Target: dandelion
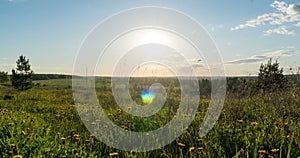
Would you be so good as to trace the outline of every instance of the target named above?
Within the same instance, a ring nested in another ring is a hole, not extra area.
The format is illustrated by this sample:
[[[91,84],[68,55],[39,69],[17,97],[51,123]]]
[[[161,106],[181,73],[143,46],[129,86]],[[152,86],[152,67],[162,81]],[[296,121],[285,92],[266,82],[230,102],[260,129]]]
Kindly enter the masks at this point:
[[[66,138],[62,137],[61,140],[63,143],[64,145],[65,143]]]
[[[26,132],[22,130],[21,134],[22,132],[22,135],[26,135]]]
[[[253,126],[257,126],[259,124],[256,122],[251,122],[252,127]]]
[[[124,125],[122,125],[121,128],[126,129],[128,129],[128,127]]]
[[[178,146],[183,147],[185,147],[185,144],[181,143],[178,143]]]
[[[241,119],[239,120],[237,120],[237,122],[242,123],[244,121]]]
[[[202,151],[204,148],[202,147],[198,147],[198,150]]]
[[[263,154],[267,153],[266,152],[266,150],[258,150],[258,153]]]
[[[279,151],[279,149],[271,149],[271,153],[272,151],[274,153]]]
[[[196,148],[194,147],[190,147],[189,150],[191,152]]]
[[[21,155],[17,155],[13,156],[13,158],[23,158],[23,156]]]
[[[114,153],[109,153],[109,156],[117,156],[119,154],[116,152],[112,152]]]

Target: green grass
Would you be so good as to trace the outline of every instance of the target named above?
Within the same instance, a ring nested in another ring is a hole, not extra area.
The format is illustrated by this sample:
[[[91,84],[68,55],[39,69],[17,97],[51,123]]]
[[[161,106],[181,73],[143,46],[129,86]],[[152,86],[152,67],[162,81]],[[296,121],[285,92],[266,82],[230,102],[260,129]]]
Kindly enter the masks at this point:
[[[34,81],[41,85],[28,91],[20,92],[16,91],[7,85],[0,85],[0,157],[11,157],[15,155],[21,155],[24,157],[213,157],[250,157],[290,157],[292,158],[300,156],[300,101],[299,90],[295,89],[284,94],[260,95],[244,98],[231,96],[227,96],[224,107],[218,121],[210,132],[205,137],[199,138],[198,133],[210,99],[202,98],[195,118],[191,125],[180,137],[170,144],[160,149],[148,152],[127,152],[118,150],[108,146],[96,139],[91,134],[85,127],[81,121],[74,105],[73,97],[71,87],[71,80],[59,80]],[[178,96],[174,97],[166,103],[166,108],[149,121],[136,117],[131,117],[132,121],[128,121],[128,114],[124,113],[115,103],[109,90],[110,84],[99,82],[96,84],[98,89],[97,94],[102,104],[110,105],[105,107],[105,109],[110,118],[119,126],[123,125],[129,128],[130,130],[141,131],[153,130],[164,125],[174,113],[166,111],[180,101]],[[3,100],[5,95],[15,96],[7,100]],[[109,156],[113,153],[117,153],[117,156]]]

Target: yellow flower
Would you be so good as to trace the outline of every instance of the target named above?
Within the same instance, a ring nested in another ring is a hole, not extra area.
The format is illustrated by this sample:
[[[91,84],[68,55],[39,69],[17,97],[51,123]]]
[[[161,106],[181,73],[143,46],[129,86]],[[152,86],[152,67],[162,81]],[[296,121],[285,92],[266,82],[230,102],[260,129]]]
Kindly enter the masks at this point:
[[[259,124],[256,122],[251,122],[252,127],[253,126],[257,126]]]
[[[265,154],[266,152],[266,150],[258,150],[258,153]]]
[[[23,158],[23,156],[21,155],[17,155],[13,156],[13,158]]]
[[[241,119],[239,120],[237,120],[237,122],[242,123],[244,121]]]
[[[22,134],[25,135],[26,135],[26,132],[22,130]]]
[[[17,145],[13,144],[10,144],[10,147],[15,147]]]
[[[190,147],[189,150],[191,152],[196,148],[194,147]]]
[[[271,149],[271,152],[275,152],[274,153],[279,151],[279,149]]]
[[[74,137],[79,137],[79,134],[74,134]]]
[[[117,152],[113,152],[113,153],[108,154],[111,156],[117,156],[119,154]]]
[[[178,146],[183,147],[185,147],[185,144],[181,143],[178,143]]]
[[[204,149],[203,147],[198,147],[198,151],[199,149],[200,151]]]
[[[121,128],[125,129],[129,128],[127,126],[123,125],[122,124]]]

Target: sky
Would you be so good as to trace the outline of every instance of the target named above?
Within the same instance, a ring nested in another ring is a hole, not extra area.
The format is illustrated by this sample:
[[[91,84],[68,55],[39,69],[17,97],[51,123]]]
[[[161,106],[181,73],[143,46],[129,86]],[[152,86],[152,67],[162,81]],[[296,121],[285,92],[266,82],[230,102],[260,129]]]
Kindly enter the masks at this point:
[[[155,0],[147,1],[133,0],[129,1],[121,0],[105,0],[101,1],[93,0],[88,1],[70,0],[0,0],[0,71],[6,71],[11,72],[19,55],[23,54],[30,59],[31,66],[35,73],[45,73],[72,74],[76,56],[82,42],[90,31],[98,24],[112,15],[124,10],[137,7],[148,6],[157,6],[171,8],[183,12],[192,17],[204,27],[214,41],[219,51],[224,63],[226,75],[230,76],[251,75],[257,75],[258,70],[261,63],[265,63],[270,58],[277,59],[285,73],[296,73],[300,66],[300,1],[296,0],[275,1],[273,0],[188,0],[184,1],[176,0]],[[107,55],[107,59],[116,57],[118,54]],[[198,59],[188,59],[193,62],[198,62]]]

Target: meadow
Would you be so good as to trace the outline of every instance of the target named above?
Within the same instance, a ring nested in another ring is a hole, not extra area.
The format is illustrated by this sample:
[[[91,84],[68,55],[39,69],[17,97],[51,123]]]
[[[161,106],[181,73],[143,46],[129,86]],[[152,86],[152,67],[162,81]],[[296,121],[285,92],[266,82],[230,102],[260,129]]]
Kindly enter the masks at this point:
[[[242,158],[281,157],[293,158],[300,157],[300,89],[296,86],[285,92],[249,94],[246,85],[227,93],[224,107],[218,120],[211,131],[204,137],[199,137],[198,132],[210,101],[209,95],[202,95],[199,103],[199,107],[193,122],[182,135],[170,144],[160,149],[147,152],[128,152],[118,150],[99,141],[87,130],[82,122],[74,105],[72,90],[72,83],[70,79],[53,79],[49,80],[34,81],[35,87],[27,91],[16,91],[8,84],[0,84],[0,157],[114,157],[164,157],[168,158],[187,157],[238,157]],[[96,80],[96,88],[99,101],[105,110],[110,119],[123,128],[136,131],[149,131],[164,126],[174,115],[178,106],[180,89],[176,83],[167,79],[161,80],[167,88],[169,97],[163,109],[154,117],[149,120],[132,117],[128,121],[128,115],[114,102],[109,80],[104,78]],[[131,95],[136,102],[140,103],[140,90],[145,87],[138,87],[140,80],[132,82]]]

